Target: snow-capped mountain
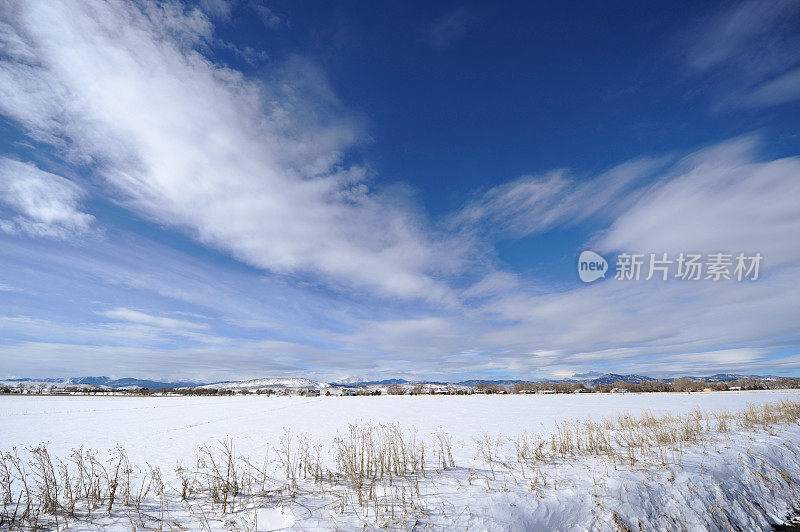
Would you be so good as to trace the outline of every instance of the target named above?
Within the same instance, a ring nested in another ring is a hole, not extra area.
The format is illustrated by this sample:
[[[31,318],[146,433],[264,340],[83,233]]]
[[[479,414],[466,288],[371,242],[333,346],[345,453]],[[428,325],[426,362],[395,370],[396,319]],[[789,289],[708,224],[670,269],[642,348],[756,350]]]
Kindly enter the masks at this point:
[[[653,378],[646,376],[632,374],[624,375],[609,373],[611,374],[605,374],[599,377],[589,380],[590,386],[607,385],[612,385],[616,382],[621,382],[635,384],[640,384],[646,382],[653,382],[657,380]]]
[[[361,376],[348,376],[350,377],[343,378],[336,381],[337,384],[348,385],[354,385],[371,381],[371,379]]]
[[[318,388],[327,386],[328,384],[305,378],[262,378],[243,381],[238,381],[224,382],[198,386],[198,388],[204,388],[209,389],[213,388],[231,390],[255,390],[265,388]]]
[[[22,385],[27,386],[42,386],[56,388],[72,387],[83,388],[98,388],[109,389],[132,388],[143,388],[154,389],[188,387],[194,386],[199,383],[188,381],[181,381],[173,382],[144,379],[130,378],[113,379],[105,376],[97,377],[43,378],[39,379],[31,378],[11,378],[0,381],[3,385],[10,386]]]

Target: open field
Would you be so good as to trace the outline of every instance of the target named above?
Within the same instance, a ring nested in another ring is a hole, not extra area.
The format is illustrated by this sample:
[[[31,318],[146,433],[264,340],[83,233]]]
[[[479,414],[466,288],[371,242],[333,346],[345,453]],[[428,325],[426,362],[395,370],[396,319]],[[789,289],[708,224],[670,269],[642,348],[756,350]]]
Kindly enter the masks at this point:
[[[242,454],[259,456],[276,445],[285,428],[305,434],[329,448],[338,432],[346,430],[348,424],[362,422],[395,423],[408,428],[415,427],[423,438],[443,430],[454,438],[460,464],[470,463],[474,456],[469,444],[474,436],[486,430],[493,436],[515,437],[524,432],[550,432],[561,421],[591,417],[597,419],[624,411],[635,413],[648,409],[658,412],[687,413],[696,408],[711,411],[722,409],[738,410],[750,403],[761,404],[786,398],[799,399],[800,391],[788,390],[761,392],[734,392],[680,394],[452,396],[307,397],[179,397],[157,398],[116,397],[0,397],[0,449],[12,445],[29,446],[47,442],[52,452],[61,455],[77,446],[108,449],[124,444],[132,458],[168,467],[192,454],[198,445],[232,437]]]
[[[800,392],[770,391],[683,394],[321,397],[77,397],[17,396],[0,398],[0,451],[9,452],[15,446],[30,476],[35,469],[27,451],[45,443],[51,461],[77,465],[68,460],[74,449],[97,451],[96,462],[111,470],[120,460],[114,449],[124,449],[135,485],[151,487],[134,513],[129,503],[109,512],[103,494],[84,505],[97,504],[91,524],[79,510],[69,528],[168,529],[178,523],[189,528],[269,530],[285,527],[334,529],[363,528],[582,529],[625,530],[625,526],[665,527],[670,529],[767,528],[800,508]],[[750,405],[778,405],[784,406],[741,414]],[[237,480],[235,493],[225,489],[231,470]],[[208,473],[215,459],[226,474]],[[154,471],[165,489],[151,488]],[[224,450],[224,441],[234,446],[230,455]]]

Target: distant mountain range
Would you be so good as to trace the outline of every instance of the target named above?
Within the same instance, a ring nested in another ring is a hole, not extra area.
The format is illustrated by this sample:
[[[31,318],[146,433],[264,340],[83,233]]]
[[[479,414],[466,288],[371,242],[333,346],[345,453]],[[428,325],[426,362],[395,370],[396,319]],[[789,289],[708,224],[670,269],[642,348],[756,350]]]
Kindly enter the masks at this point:
[[[236,381],[215,383],[196,386],[199,388],[213,388],[231,390],[245,390],[274,387],[277,388],[318,388],[327,384],[305,378],[264,378],[262,379],[255,379],[243,381]]]
[[[330,384],[333,386],[367,386],[382,385],[405,384],[412,382],[407,380],[398,378],[394,379],[378,380],[360,380],[356,378],[352,378],[348,379],[344,379]]]
[[[113,388],[141,388],[152,389],[198,387],[236,390],[266,388],[270,387],[281,388],[320,388],[332,386],[387,386],[395,384],[405,385],[417,382],[399,378],[380,380],[362,380],[358,378],[345,379],[332,383],[327,383],[305,378],[268,378],[239,381],[215,382],[170,381],[130,378],[113,379],[105,376],[95,377],[52,378],[37,379],[31,378],[10,378],[0,380],[1,384],[24,384],[66,387],[71,386]],[[534,379],[535,381],[560,382],[579,382],[591,387],[602,385],[612,385],[617,382],[636,384],[655,381],[670,382],[684,377],[675,377],[659,379],[641,375],[589,372],[574,375],[570,378],[558,379]],[[455,382],[421,381],[428,384],[468,386],[472,387],[480,383],[508,386],[518,383],[531,381],[506,379],[497,380],[479,379],[473,379]],[[741,378],[777,378],[771,375],[765,376],[721,373],[705,377],[689,376],[689,378],[706,382],[720,381],[725,382],[735,381]]]
[[[517,383],[524,382],[531,382],[533,381],[519,380],[507,380],[509,379],[501,380],[471,379],[457,382],[453,384],[464,386],[469,386],[473,387],[480,383],[486,384],[490,384],[502,386],[509,386]]]
[[[653,382],[659,380],[651,377],[632,374],[623,375],[610,373],[611,374],[605,374],[598,377],[585,380],[580,380],[580,382],[586,382],[592,386],[603,385],[612,385],[616,382],[623,382],[627,384],[639,384],[647,382]],[[577,380],[573,378],[572,380]]]
[[[611,385],[616,382],[635,383],[639,383],[656,381],[657,379],[645,376],[631,374],[625,375],[609,373],[610,374],[603,374],[596,372],[577,374],[570,378],[556,379],[511,380],[489,380],[475,379],[458,382],[459,385],[474,386],[479,383],[492,384],[507,386],[522,382],[579,382],[589,386],[604,385]]]
[[[3,379],[2,382],[7,383],[21,383],[55,385],[65,386],[82,386],[112,388],[125,388],[134,387],[150,389],[175,388],[197,386],[198,382],[186,381],[178,381],[172,382],[143,379],[129,378],[112,379],[105,376],[98,377],[49,378],[40,379],[28,378],[15,378]]]

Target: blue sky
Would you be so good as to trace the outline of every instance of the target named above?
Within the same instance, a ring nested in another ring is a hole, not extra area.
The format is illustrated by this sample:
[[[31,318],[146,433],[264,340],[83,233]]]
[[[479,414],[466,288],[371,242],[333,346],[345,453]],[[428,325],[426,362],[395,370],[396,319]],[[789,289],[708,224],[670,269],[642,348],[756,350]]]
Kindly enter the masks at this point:
[[[0,12],[0,372],[4,376],[106,375],[207,380],[275,375],[384,378],[551,377],[596,370],[665,375],[725,372],[800,375],[800,245],[800,135],[800,6],[794,1],[601,3],[365,2],[264,2],[252,0],[48,2],[4,0]],[[618,253],[761,253],[765,258],[757,281],[580,281],[575,270],[579,253],[592,248],[613,262]]]

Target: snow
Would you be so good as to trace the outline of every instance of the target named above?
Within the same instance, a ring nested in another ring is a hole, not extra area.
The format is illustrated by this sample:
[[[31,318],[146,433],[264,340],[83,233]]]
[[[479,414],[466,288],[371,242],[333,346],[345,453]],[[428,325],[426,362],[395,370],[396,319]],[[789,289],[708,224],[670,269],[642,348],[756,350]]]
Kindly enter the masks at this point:
[[[395,423],[418,434],[432,450],[435,446],[434,434],[441,432],[451,435],[456,469],[428,473],[421,483],[427,525],[436,528],[500,529],[504,530],[615,529],[614,516],[634,526],[640,521],[648,528],[676,528],[675,519],[689,529],[707,529],[718,507],[727,511],[725,518],[752,528],[768,528],[769,522],[756,514],[748,501],[759,501],[774,523],[800,508],[800,483],[783,487],[780,470],[800,481],[800,426],[784,426],[767,433],[734,433],[721,444],[688,449],[680,465],[651,469],[613,466],[595,457],[544,466],[540,472],[546,479],[533,490],[532,479],[506,467],[493,476],[479,454],[476,438],[484,436],[499,443],[499,454],[510,462],[512,441],[525,433],[551,434],[561,421],[590,418],[597,420],[625,411],[636,414],[646,410],[684,414],[699,408],[705,411],[740,410],[750,404],[774,403],[783,399],[800,400],[798,391],[643,394],[585,394],[481,396],[280,397],[254,396],[212,397],[166,397],[14,396],[0,397],[0,450],[29,447],[47,442],[51,455],[65,458],[74,447],[104,451],[123,445],[135,465],[147,463],[161,468],[168,483],[176,483],[173,470],[176,462],[191,463],[199,446],[231,438],[237,455],[259,459],[274,454],[286,429],[322,444],[322,461],[333,468],[334,439],[352,423]],[[363,521],[352,512],[339,513],[310,499],[304,508],[282,505],[257,508],[250,518],[258,521],[258,530],[273,528],[361,528]]]
[[[21,387],[24,389],[31,389],[35,390],[39,388],[48,389],[57,389],[70,387],[78,389],[99,388],[107,388],[103,386],[96,386],[89,384],[78,383],[72,382],[78,379],[65,379],[59,381],[49,380],[45,381],[35,380],[25,380],[21,381],[15,380],[0,380],[0,387],[16,388]]]
[[[280,388],[317,388],[327,386],[327,384],[305,378],[263,378],[244,381],[223,382],[200,386],[196,388],[238,390],[254,390],[273,387]]]
[[[131,453],[152,461],[162,457],[161,464],[171,467],[174,458],[190,456],[199,444],[232,438],[242,454],[263,455],[264,450],[276,445],[285,427],[328,445],[351,422],[397,423],[404,427],[415,427],[422,436],[444,430],[460,443],[457,461],[472,459],[471,438],[485,431],[492,435],[513,437],[525,432],[551,431],[559,421],[590,417],[597,419],[623,411],[637,413],[647,409],[659,412],[687,413],[699,407],[705,410],[738,410],[750,403],[761,404],[800,396],[797,391],[771,391],[767,392],[732,392],[625,394],[597,394],[449,396],[268,397],[264,396],[202,397],[102,397],[80,396],[1,397],[0,405],[0,448],[49,442],[52,451],[60,455],[79,445],[105,450],[123,443]],[[152,454],[152,448],[166,449],[156,459]]]

